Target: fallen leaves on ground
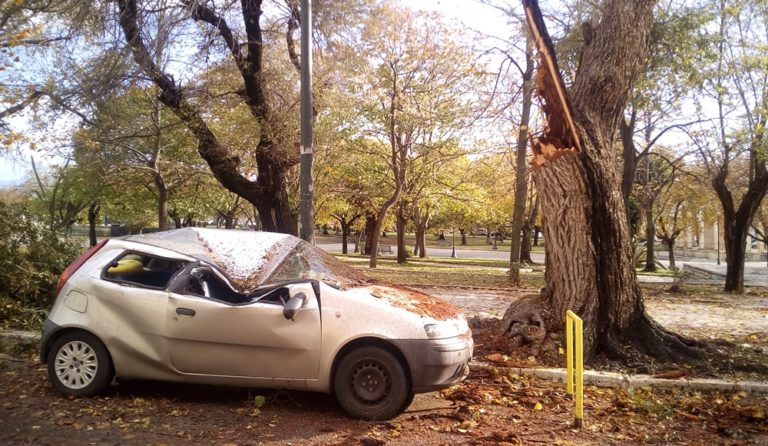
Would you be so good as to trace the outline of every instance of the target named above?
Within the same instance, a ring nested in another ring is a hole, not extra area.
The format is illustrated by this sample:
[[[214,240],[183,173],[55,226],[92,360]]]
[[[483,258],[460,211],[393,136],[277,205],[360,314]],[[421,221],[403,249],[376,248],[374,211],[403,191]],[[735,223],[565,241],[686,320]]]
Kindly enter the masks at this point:
[[[35,365],[35,358],[27,357],[21,362],[0,360],[0,444],[54,443],[58,444],[117,443],[146,444],[241,444],[404,445],[589,444],[640,445],[650,443],[729,445],[768,443],[768,397],[739,392],[733,393],[691,392],[643,388],[629,391],[588,386],[585,391],[585,425],[583,429],[573,429],[573,399],[560,384],[518,375],[501,363],[476,371],[463,383],[427,397],[419,397],[407,412],[388,422],[364,422],[346,417],[330,396],[296,392],[240,389],[147,382],[123,383],[104,396],[92,398],[61,398],[48,383],[43,368]]]

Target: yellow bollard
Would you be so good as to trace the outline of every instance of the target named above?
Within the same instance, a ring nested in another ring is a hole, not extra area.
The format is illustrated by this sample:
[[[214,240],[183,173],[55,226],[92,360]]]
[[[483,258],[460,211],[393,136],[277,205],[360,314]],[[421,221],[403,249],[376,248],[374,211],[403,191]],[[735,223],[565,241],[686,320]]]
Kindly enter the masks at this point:
[[[574,313],[570,309],[566,313],[566,360],[567,366],[566,389],[568,394],[575,395],[575,406],[574,413],[575,417],[574,426],[580,429],[583,425],[583,321]]]

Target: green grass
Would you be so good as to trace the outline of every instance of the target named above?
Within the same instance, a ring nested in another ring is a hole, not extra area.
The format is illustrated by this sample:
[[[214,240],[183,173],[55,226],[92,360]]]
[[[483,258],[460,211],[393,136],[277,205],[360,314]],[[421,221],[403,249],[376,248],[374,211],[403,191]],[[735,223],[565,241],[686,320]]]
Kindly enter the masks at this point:
[[[394,256],[388,255],[379,255],[377,258],[379,263],[392,264],[401,267],[411,267],[436,265],[441,266],[469,266],[493,268],[509,268],[509,263],[503,260],[489,259],[452,258],[440,257],[429,257],[425,258],[409,257],[406,265],[398,265]],[[339,254],[335,254],[336,257],[344,261],[352,263],[363,263],[368,264],[370,258],[356,254],[349,254],[345,255]]]
[[[370,277],[402,285],[420,287],[456,287],[479,288],[511,288],[508,277],[508,270],[503,262],[479,260],[473,264],[464,263],[468,259],[447,259],[419,261],[410,261],[403,265],[397,264],[394,258],[378,258],[378,268],[372,270],[368,266],[368,257],[338,255],[340,260],[360,270]],[[543,287],[543,271],[533,271],[524,275],[523,282],[523,287]]]

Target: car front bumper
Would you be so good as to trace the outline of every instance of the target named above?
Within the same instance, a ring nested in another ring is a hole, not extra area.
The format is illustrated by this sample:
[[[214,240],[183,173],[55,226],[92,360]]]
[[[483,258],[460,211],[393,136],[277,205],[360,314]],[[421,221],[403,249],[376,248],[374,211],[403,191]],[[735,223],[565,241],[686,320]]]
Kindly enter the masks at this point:
[[[448,387],[463,380],[469,374],[469,363],[472,357],[473,347],[473,342],[470,331],[465,334],[454,337],[442,339],[410,340],[400,340],[396,342],[400,350],[405,356],[410,368],[413,390],[417,393],[427,392]]]

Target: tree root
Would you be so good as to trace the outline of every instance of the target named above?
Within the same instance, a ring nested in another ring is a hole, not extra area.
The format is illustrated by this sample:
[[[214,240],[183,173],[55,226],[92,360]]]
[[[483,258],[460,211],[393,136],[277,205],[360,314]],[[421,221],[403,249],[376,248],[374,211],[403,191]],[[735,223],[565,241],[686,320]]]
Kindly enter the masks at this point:
[[[527,345],[531,345],[531,355],[538,356],[543,342],[547,335],[547,331],[539,296],[527,296],[510,304],[503,316],[499,331],[496,333],[497,338],[504,336],[512,339],[511,348],[518,348]]]
[[[632,357],[632,350],[664,362],[691,363],[701,362],[706,358],[706,354],[700,342],[685,337],[665,329],[646,314],[640,314],[630,328],[619,335],[609,332],[598,344],[599,349],[612,358],[627,361]]]

